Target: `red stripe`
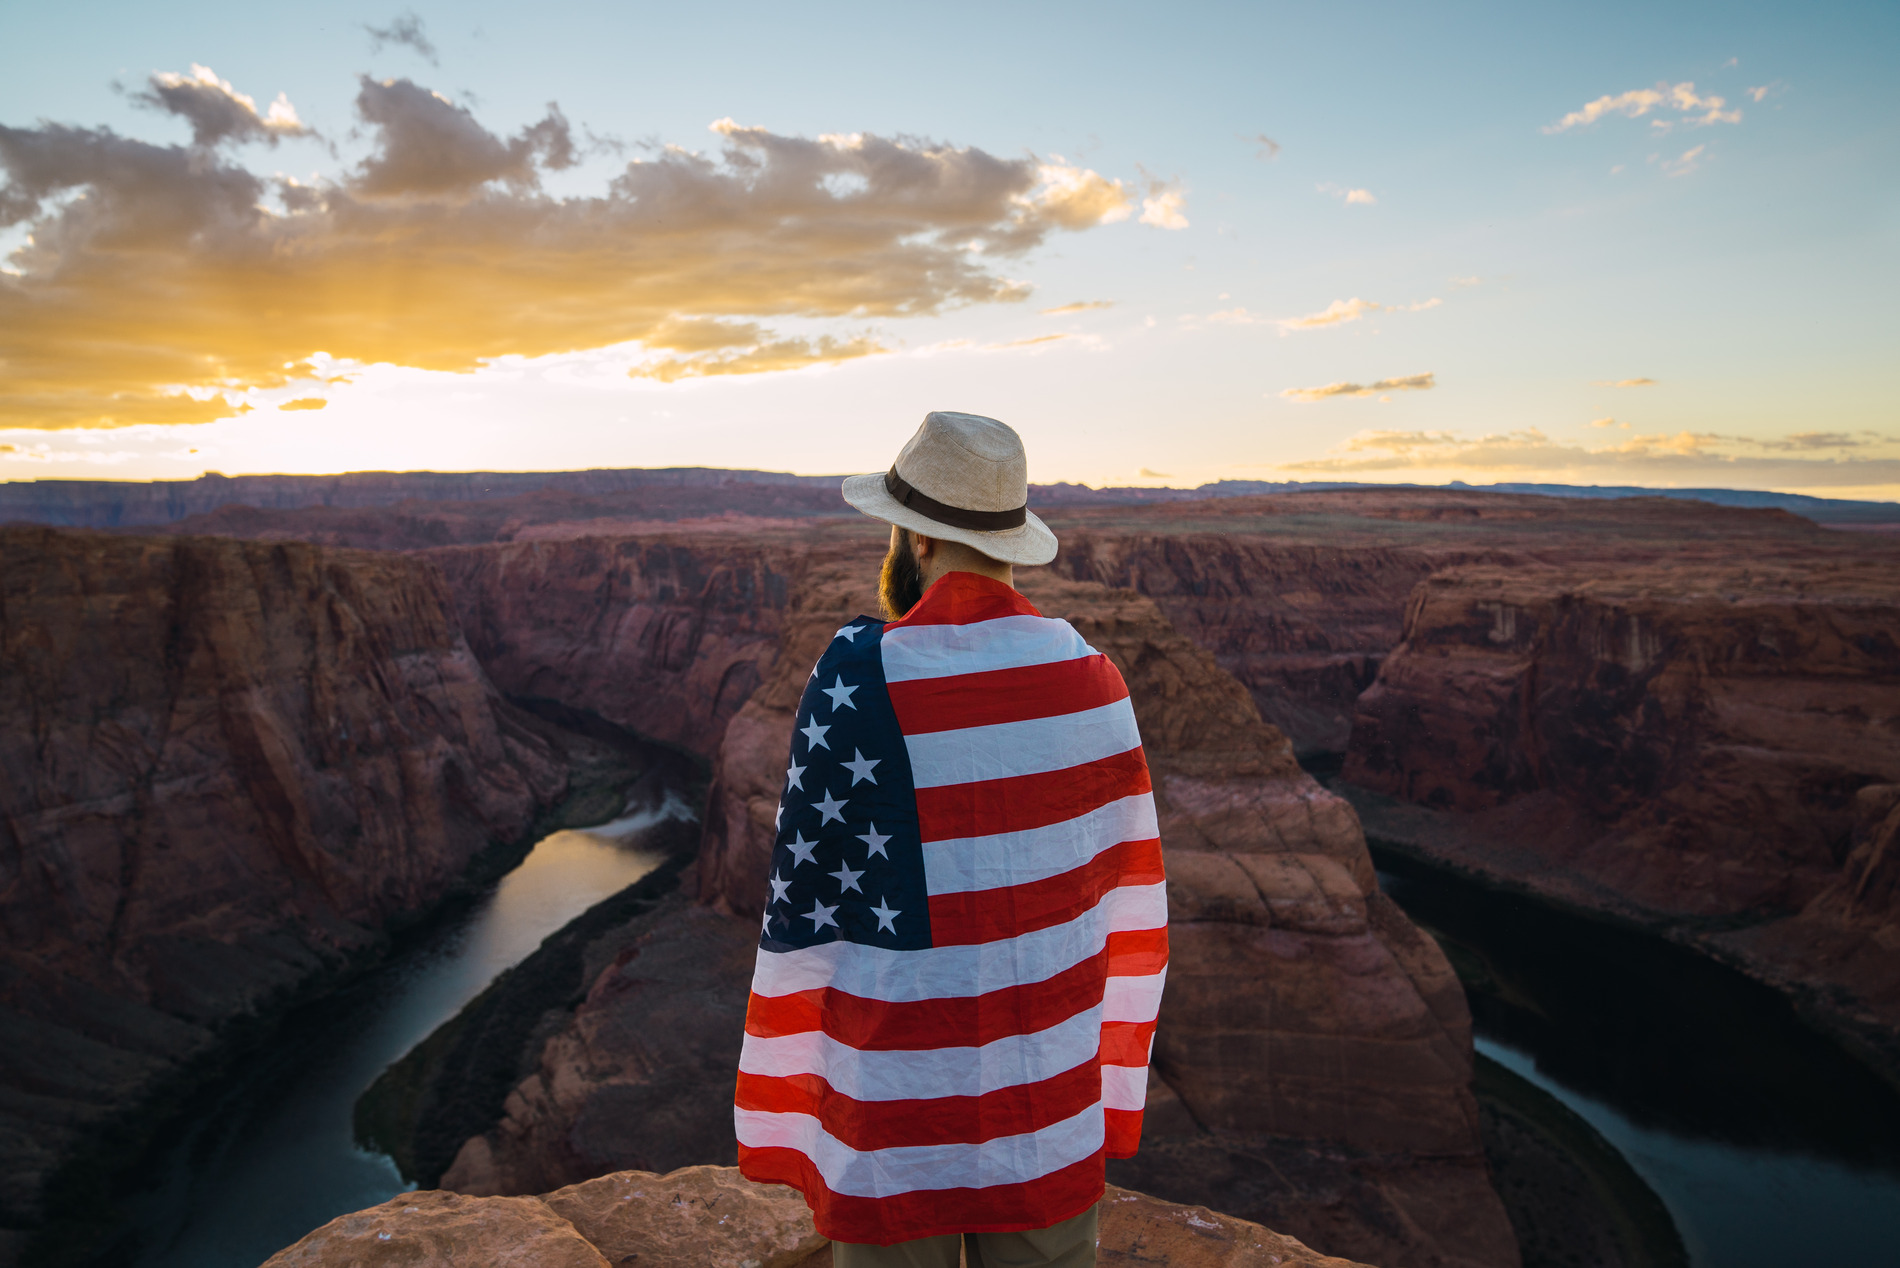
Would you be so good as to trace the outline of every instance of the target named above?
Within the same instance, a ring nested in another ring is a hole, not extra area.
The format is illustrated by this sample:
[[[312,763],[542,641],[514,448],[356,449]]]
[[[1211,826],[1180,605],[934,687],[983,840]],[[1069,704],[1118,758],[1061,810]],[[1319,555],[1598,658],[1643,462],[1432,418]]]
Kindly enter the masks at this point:
[[[1107,943],[1108,962],[1107,976],[1135,977],[1152,976],[1162,972],[1168,964],[1168,930],[1164,927],[1158,929],[1121,931],[1110,934]]]
[[[1111,1158],[1133,1157],[1139,1149],[1143,1111],[1133,1110],[1105,1109],[1105,1154]]]
[[[911,680],[889,684],[889,693],[905,736],[1037,719],[1097,708],[1128,697],[1128,690],[1118,671],[1103,654],[1067,660],[981,672]]]
[[[1096,761],[1054,771],[915,790],[923,841],[936,841],[1039,828],[1080,816],[1112,801],[1152,790],[1143,751],[1138,747]]]
[[[1152,1020],[1145,1022],[1111,1021],[1103,1022],[1101,1046],[1099,1052],[1100,1064],[1130,1067],[1145,1067],[1148,1063],[1151,1044],[1157,1022]]]
[[[1120,843],[1099,853],[1091,861],[1060,875],[1021,885],[929,896],[930,937],[933,946],[967,945],[1000,941],[1068,922],[1096,906],[1108,892],[1119,886],[1153,884],[1164,880],[1160,841],[1153,839]]]
[[[804,1192],[819,1233],[836,1241],[883,1245],[951,1232],[1009,1232],[1043,1228],[1075,1216],[1100,1201],[1104,1192],[1103,1153],[1099,1152],[1032,1181],[982,1188],[916,1190],[883,1198],[870,1198],[832,1193],[816,1167],[804,1155],[785,1147],[751,1148],[741,1144],[738,1150],[740,1171],[755,1182],[785,1184]]]
[[[999,581],[966,572],[951,572],[927,589],[921,600],[899,621],[886,626],[887,631],[925,625],[966,624],[1011,616],[1042,616],[1020,593]]]
[[[1040,1130],[1076,1115],[1102,1099],[1098,1060],[1092,1058],[1070,1070],[1040,1082],[997,1089],[981,1095],[883,1101],[859,1101],[835,1090],[818,1074],[774,1077],[739,1072],[735,1102],[740,1109],[807,1114],[819,1119],[825,1131],[858,1152],[897,1147],[974,1143]]]
[[[827,986],[775,997],[750,994],[745,1029],[748,1034],[768,1038],[820,1030],[842,1044],[865,1051],[915,1051],[946,1047],[979,1046],[1001,1038],[1040,1032],[1102,1002],[1107,976],[1141,976],[1159,973],[1168,959],[1166,929],[1111,932],[1102,951],[1041,982],[1005,988],[979,995],[906,1002],[887,1002],[859,997]]]

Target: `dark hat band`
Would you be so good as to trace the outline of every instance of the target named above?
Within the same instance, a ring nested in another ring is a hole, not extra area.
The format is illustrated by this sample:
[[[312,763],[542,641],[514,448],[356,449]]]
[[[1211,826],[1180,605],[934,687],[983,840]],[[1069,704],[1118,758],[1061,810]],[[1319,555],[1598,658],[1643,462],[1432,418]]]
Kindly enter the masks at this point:
[[[884,476],[884,484],[888,493],[902,505],[934,521],[948,526],[983,532],[998,532],[1021,527],[1026,523],[1027,505],[1004,511],[980,511],[953,506],[940,502],[917,490],[900,476],[894,465]]]

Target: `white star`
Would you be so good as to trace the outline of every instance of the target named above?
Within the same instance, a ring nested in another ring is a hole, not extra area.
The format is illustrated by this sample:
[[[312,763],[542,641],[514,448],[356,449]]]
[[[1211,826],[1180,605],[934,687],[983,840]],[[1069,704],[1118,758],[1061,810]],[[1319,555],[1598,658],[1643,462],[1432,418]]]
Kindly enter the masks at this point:
[[[789,787],[802,790],[801,778],[806,768],[793,763],[788,767],[787,778]]]
[[[790,881],[779,877],[775,872],[768,881],[773,891],[772,902],[786,901]]]
[[[837,905],[827,907],[814,897],[814,907],[811,912],[803,914],[805,918],[812,920],[814,933],[821,927],[828,925],[834,928],[839,928],[832,914],[838,909]]]
[[[839,629],[833,637],[845,637],[854,644],[856,634],[864,628],[854,625],[848,625]]]
[[[867,864],[869,857],[875,856],[889,857],[884,847],[886,842],[892,838],[887,834],[879,834],[876,829],[874,823],[868,824],[869,832],[856,838],[867,843]]]
[[[762,933],[769,933],[771,922],[773,917],[768,910],[764,916],[762,924]]]
[[[841,889],[841,897],[844,892],[852,890],[863,893],[857,879],[865,873],[861,871],[854,871],[848,867],[848,862],[841,861],[841,869],[828,875],[839,880]]]
[[[855,761],[840,763],[853,773],[852,786],[864,779],[876,785],[877,781],[872,772],[873,767],[880,763],[882,759],[865,759],[860,750],[854,748]]]
[[[836,675],[834,687],[819,689],[831,697],[834,712],[840,708],[849,707],[855,710],[856,706],[851,700],[851,695],[859,688],[855,685],[847,687],[843,683],[841,675]]]
[[[784,810],[784,803],[781,801],[775,813],[775,833],[782,825],[782,818]]]
[[[814,808],[821,812],[821,827],[826,823],[836,820],[842,823],[844,819],[840,811],[849,801],[836,799],[834,794],[828,792],[824,800],[814,803]]]
[[[824,737],[830,728],[830,725],[821,726],[816,723],[814,714],[807,726],[798,729],[807,737],[808,751],[817,747],[830,748]]]
[[[880,904],[870,909],[878,921],[878,929],[887,930],[895,934],[894,920],[902,912],[888,908],[888,899],[881,899]]]
[[[813,851],[817,843],[805,841],[802,837],[802,831],[796,832],[794,842],[787,843],[787,847],[791,852],[795,859],[794,867],[806,862],[815,862]]]

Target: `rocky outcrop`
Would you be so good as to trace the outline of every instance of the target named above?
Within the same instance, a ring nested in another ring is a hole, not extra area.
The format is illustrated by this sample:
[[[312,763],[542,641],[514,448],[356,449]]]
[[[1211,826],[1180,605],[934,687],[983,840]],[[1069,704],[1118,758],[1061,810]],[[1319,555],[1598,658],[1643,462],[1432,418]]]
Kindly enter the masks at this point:
[[[537,1197],[472,1197],[442,1190],[403,1194],[382,1205],[335,1219],[267,1261],[263,1268],[588,1268],[635,1264],[643,1268],[831,1268],[831,1244],[815,1230],[802,1197],[786,1187],[753,1184],[731,1168],[696,1166],[662,1174],[634,1170],[610,1174]],[[1299,1241],[1249,1222],[1196,1207],[1178,1205],[1110,1186],[1099,1209],[1098,1263],[1173,1268],[1368,1268],[1316,1253]]]
[[[221,1031],[376,946],[386,930],[440,901],[481,858],[505,856],[567,784],[566,760],[537,722],[504,704],[461,636],[439,571],[417,559],[206,539],[143,539],[16,528],[0,532],[0,947],[0,1220],[19,1227],[42,1216],[44,1181],[84,1142],[213,1048]]]
[[[1403,640],[1362,698],[1345,780],[1396,800],[1449,813],[1418,838],[1425,851],[1585,908],[1613,913],[1693,941],[1801,993],[1842,1020],[1900,1035],[1900,947],[1892,917],[1893,870],[1879,788],[1900,781],[1900,555],[1870,550],[1857,559],[1760,560],[1628,568],[1610,576],[1573,569],[1456,569],[1423,582],[1409,604]]]
[[[1157,1040],[1150,1145],[1121,1177],[1163,1196],[1254,1217],[1263,1209],[1314,1243],[1394,1264],[1500,1266],[1517,1262],[1510,1226],[1487,1182],[1470,1079],[1469,1021],[1461,991],[1441,953],[1380,895],[1352,809],[1301,771],[1285,737],[1261,721],[1249,693],[1136,593],[1030,573],[1023,590],[1044,611],[1069,618],[1127,677],[1150,758],[1170,875],[1173,962]],[[588,953],[603,965],[586,1001],[546,1044],[495,1128],[469,1140],[441,1183],[473,1193],[528,1193],[618,1166],[733,1158],[729,1106],[786,741],[807,669],[844,620],[869,607],[873,554],[813,551],[788,599],[775,669],[727,728],[716,766],[697,878],[701,908],[654,914]],[[693,1125],[708,1104],[723,1117]]]

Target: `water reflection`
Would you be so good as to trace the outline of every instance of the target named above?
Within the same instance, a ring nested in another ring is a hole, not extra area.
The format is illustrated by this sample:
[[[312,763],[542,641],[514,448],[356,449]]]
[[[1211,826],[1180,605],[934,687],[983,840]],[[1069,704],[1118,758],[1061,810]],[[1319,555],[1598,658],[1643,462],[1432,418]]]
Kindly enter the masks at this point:
[[[135,1203],[141,1251],[134,1262],[142,1268],[251,1268],[336,1215],[381,1202],[409,1187],[387,1157],[357,1148],[352,1135],[352,1108],[359,1095],[387,1067],[568,921],[651,871],[662,858],[639,848],[644,833],[663,821],[693,816],[676,791],[667,790],[651,804],[592,829],[558,831],[545,838],[486,896],[356,987],[310,1008],[293,1021],[275,1050],[248,1064],[240,1082],[216,1095],[166,1158],[160,1186]]]
[[[1560,1098],[1614,1145],[1668,1206],[1697,1268],[1743,1268],[1800,1262],[1900,1264],[1900,1094],[1800,1021],[1783,996],[1695,953],[1647,935],[1570,915],[1380,852],[1380,886],[1443,945],[1467,988],[1480,1050]]]

